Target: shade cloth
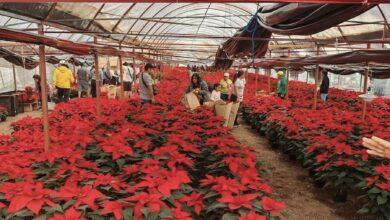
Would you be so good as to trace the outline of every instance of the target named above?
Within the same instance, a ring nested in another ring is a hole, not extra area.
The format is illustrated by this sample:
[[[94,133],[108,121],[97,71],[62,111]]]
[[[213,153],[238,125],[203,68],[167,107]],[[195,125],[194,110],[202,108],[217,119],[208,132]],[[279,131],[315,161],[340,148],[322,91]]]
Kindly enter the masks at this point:
[[[256,15],[252,17],[247,26],[238,31],[234,36],[222,44],[222,49],[230,57],[241,57],[250,55],[253,58],[263,57],[267,50],[269,39],[272,33],[287,35],[311,35],[325,30],[359,15],[375,6],[374,4],[322,4],[300,3],[282,3],[260,7]],[[227,62],[223,59],[216,60],[215,64],[220,65],[218,62]],[[253,39],[249,42],[245,37]]]

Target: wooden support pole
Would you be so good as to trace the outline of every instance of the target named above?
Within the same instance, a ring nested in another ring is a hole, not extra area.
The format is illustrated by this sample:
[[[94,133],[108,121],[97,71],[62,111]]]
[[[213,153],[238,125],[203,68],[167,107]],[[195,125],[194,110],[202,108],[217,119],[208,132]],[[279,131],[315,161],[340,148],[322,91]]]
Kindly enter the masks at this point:
[[[314,99],[313,109],[316,110],[317,108],[317,100],[318,92],[317,88],[319,72],[319,64],[316,64],[316,67],[314,81],[315,79],[314,86],[314,94],[313,101]],[[319,55],[319,51],[320,49],[319,45],[317,45],[317,56]]]
[[[258,83],[259,69],[257,66],[255,69],[255,96],[257,94],[258,88]]]
[[[17,86],[16,73],[16,69],[14,64],[12,64],[13,72],[13,74],[14,88],[15,93],[17,90]]]
[[[267,69],[268,81],[268,94],[272,93],[271,92],[271,68],[269,68]],[[269,58],[272,58],[272,54],[270,49],[269,54]]]
[[[94,62],[95,67],[95,71],[96,85],[96,105],[98,116],[98,121],[99,121],[102,114],[101,99],[100,93],[101,79],[99,72],[100,72],[98,60],[98,56],[97,52],[94,53],[94,57],[95,63]],[[94,37],[94,42],[96,45],[97,41],[97,37]]]
[[[41,44],[40,46],[39,44],[39,67],[41,82],[41,90],[42,112],[43,131],[44,135],[44,152],[48,152],[50,148],[49,124],[48,113],[48,107],[47,88],[46,69],[45,50],[45,46]],[[38,33],[39,35],[43,35],[43,25],[42,23],[38,25]]]
[[[306,76],[306,84],[308,84],[309,77],[309,73],[310,72],[306,71],[307,75]]]
[[[363,93],[366,94],[367,94],[368,90],[368,86],[369,70],[369,62],[366,62],[366,67],[364,75],[364,82]],[[365,119],[367,104],[367,103],[364,99],[363,101],[363,114],[362,116],[363,120]],[[371,48],[371,44],[369,42],[367,45],[367,49],[370,49]]]
[[[124,99],[124,86],[123,75],[123,71],[122,56],[120,55],[119,54],[118,59],[119,61],[118,66],[120,74],[120,85],[121,83],[120,89],[121,87],[120,91],[121,95],[120,93],[121,99]],[[119,44],[119,49],[121,49],[121,44]]]
[[[290,71],[288,67],[286,69],[286,79],[287,77],[286,86],[286,98],[288,101],[289,97],[289,81]],[[291,51],[289,48],[288,50],[288,57],[289,59],[291,55]]]

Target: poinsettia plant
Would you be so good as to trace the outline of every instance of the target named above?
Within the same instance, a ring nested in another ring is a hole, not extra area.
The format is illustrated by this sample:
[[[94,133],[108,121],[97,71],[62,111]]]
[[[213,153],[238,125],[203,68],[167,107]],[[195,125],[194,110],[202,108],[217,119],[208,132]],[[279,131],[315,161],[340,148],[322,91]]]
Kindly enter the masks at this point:
[[[48,153],[43,150],[43,130],[40,118],[25,118],[13,124],[14,131],[11,136],[0,136],[0,160],[8,162],[0,164],[0,218],[17,219],[30,219],[35,218],[60,220],[79,219],[212,219],[223,217],[233,219],[279,219],[286,215],[286,205],[273,197],[272,190],[262,179],[263,168],[256,161],[256,156],[252,149],[238,144],[225,127],[221,126],[222,120],[206,107],[190,111],[180,104],[181,94],[176,91],[185,91],[186,81],[180,80],[189,74],[184,69],[174,69],[158,86],[159,95],[156,97],[157,105],[147,105],[142,109],[138,100],[129,100],[121,101],[110,99],[102,99],[103,115],[97,116],[95,99],[74,99],[67,103],[58,104],[49,117],[51,145]]]
[[[373,135],[390,140],[390,100],[385,98],[379,98],[373,101],[371,105],[367,105],[368,113],[364,121],[362,117],[362,101],[358,98],[359,93],[331,88],[327,102],[318,101],[317,109],[313,111],[313,86],[300,82],[289,81],[289,99],[283,100],[275,96],[258,96],[254,93],[255,89],[254,76],[250,75],[246,90],[244,105],[244,118],[261,134],[267,137],[273,147],[277,147],[289,154],[291,159],[296,159],[301,162],[302,166],[309,170],[309,174],[313,177],[315,185],[319,187],[327,186],[335,190],[335,201],[341,202],[346,200],[349,191],[358,190],[367,200],[367,204],[358,212],[363,213],[375,213],[385,218],[389,218],[390,202],[389,186],[390,181],[387,171],[390,165],[389,160],[369,157],[361,144],[362,137],[369,137]],[[264,76],[260,76],[258,87],[263,89],[268,88],[267,81]],[[276,80],[272,79],[272,87],[276,85]]]

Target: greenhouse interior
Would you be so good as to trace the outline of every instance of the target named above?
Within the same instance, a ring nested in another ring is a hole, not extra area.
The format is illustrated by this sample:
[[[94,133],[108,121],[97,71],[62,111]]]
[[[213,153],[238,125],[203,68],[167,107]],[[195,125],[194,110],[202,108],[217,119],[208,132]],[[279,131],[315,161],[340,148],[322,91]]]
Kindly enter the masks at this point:
[[[69,220],[83,219],[212,220],[344,220],[390,220],[390,0],[245,0],[195,1],[191,0],[135,1],[22,1],[0,1],[0,161],[0,219]]]

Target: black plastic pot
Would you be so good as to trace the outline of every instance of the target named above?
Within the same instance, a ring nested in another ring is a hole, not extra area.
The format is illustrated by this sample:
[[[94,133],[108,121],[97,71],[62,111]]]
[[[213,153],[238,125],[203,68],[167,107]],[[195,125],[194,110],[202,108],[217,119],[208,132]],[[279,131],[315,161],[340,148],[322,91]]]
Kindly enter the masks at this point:
[[[333,201],[337,203],[345,203],[347,200],[348,193],[347,190],[346,190],[342,188],[336,190],[333,197]]]

